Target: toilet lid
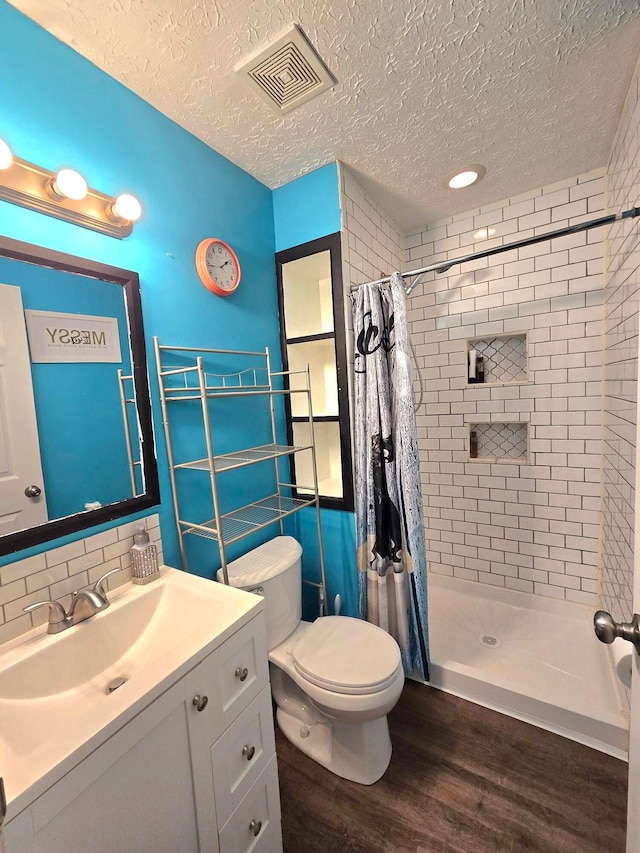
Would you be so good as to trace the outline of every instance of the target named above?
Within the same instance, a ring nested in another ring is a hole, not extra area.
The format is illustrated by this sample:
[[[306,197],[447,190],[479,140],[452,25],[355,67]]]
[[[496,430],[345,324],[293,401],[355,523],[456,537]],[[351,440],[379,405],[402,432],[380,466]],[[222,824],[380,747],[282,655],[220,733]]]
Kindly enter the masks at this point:
[[[335,692],[354,694],[372,693],[384,689],[394,678],[401,661],[399,648],[395,640],[381,628],[363,620],[342,616],[328,616],[317,619],[295,644],[292,651],[293,661],[297,671],[313,684]]]

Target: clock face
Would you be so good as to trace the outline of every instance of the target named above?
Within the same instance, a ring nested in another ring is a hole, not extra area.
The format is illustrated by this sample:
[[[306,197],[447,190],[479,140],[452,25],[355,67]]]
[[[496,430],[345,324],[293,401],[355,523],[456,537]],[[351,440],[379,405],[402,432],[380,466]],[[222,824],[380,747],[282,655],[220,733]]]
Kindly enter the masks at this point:
[[[217,294],[223,296],[229,295],[235,291],[240,281],[241,273],[239,262],[231,247],[222,241],[215,238],[207,238],[200,243],[196,252],[196,268],[203,283],[208,289]]]

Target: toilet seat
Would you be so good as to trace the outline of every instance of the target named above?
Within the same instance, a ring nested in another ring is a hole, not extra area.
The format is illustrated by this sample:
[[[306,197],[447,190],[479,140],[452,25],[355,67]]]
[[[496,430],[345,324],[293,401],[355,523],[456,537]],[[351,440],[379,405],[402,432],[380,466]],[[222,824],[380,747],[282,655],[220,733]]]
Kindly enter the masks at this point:
[[[395,640],[381,628],[363,620],[342,616],[328,616],[317,619],[296,641],[291,652],[295,669],[304,679],[317,686],[336,693],[356,695],[376,693],[385,689],[396,679],[401,660],[399,648]]]

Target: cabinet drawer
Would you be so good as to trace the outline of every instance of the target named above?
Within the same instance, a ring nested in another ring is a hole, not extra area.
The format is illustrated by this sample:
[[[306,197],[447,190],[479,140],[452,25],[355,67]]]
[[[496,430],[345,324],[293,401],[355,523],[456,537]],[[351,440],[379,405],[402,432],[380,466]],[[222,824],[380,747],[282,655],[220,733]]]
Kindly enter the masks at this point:
[[[211,756],[216,797],[216,812],[219,827],[225,823],[250,789],[275,753],[273,718],[270,687],[267,685],[260,694],[231,726],[211,749]]]
[[[261,775],[222,829],[219,836],[220,846],[220,853],[282,853],[282,841],[280,807],[276,756],[274,755]]]
[[[207,697],[202,716],[209,728],[209,744],[213,744],[236,718],[256,697],[268,683],[268,668],[264,614],[260,613],[206,658],[187,680],[187,688],[193,695],[193,703],[197,706],[196,697]]]

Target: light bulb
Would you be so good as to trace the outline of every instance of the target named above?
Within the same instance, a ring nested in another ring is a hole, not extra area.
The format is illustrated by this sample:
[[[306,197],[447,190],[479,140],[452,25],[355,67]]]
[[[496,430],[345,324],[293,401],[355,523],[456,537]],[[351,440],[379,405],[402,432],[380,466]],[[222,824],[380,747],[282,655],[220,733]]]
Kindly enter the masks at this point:
[[[12,164],[13,160],[13,156],[11,150],[8,145],[4,140],[0,139],[0,170],[8,169]]]
[[[457,189],[464,188],[471,185],[481,179],[486,173],[486,169],[482,166],[478,164],[471,164],[463,169],[450,175],[446,181],[446,186],[452,189]]]
[[[53,192],[60,197],[78,201],[83,199],[87,194],[88,189],[86,181],[79,173],[74,170],[65,168],[58,172],[52,186]]]
[[[448,182],[450,187],[455,189],[459,188],[463,188],[472,184],[479,178],[477,172],[471,170],[462,172],[452,177]]]
[[[142,208],[140,202],[133,195],[125,193],[118,196],[115,201],[112,207],[115,214],[118,218],[134,222],[138,220],[142,213]]]

